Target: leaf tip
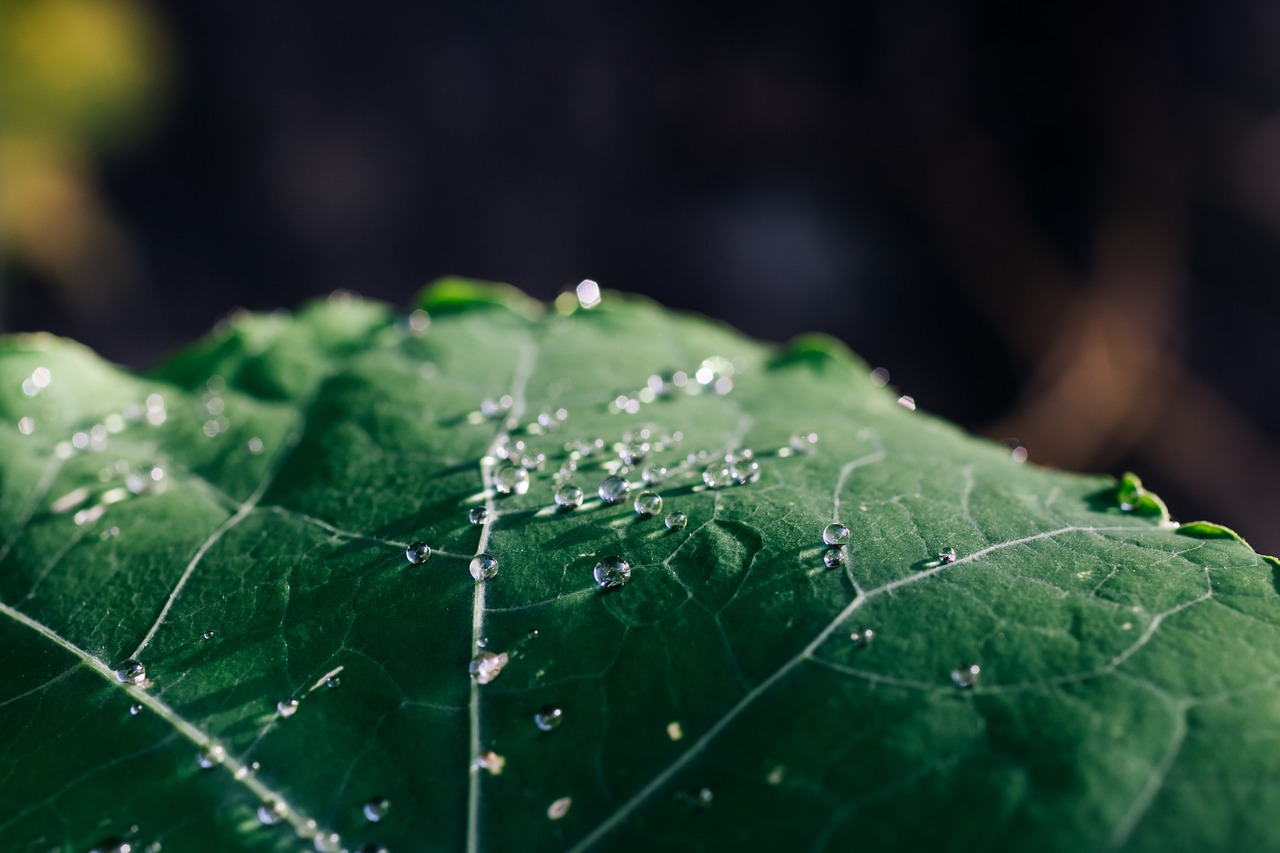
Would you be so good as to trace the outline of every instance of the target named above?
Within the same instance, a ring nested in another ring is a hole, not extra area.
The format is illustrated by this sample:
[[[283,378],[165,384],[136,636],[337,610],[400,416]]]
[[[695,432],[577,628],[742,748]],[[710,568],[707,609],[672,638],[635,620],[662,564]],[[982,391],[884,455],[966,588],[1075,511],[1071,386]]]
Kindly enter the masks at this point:
[[[505,308],[529,319],[535,319],[543,314],[545,310],[543,303],[530,297],[512,285],[478,280],[455,276],[450,276],[437,279],[429,284],[414,298],[414,305],[430,312],[442,314],[454,313],[479,307],[500,307]]]

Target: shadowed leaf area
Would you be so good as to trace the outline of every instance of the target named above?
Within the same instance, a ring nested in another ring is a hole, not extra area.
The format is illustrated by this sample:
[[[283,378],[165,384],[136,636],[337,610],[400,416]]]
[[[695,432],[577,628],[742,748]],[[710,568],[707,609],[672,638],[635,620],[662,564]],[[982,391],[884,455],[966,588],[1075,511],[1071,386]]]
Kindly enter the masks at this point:
[[[1271,816],[1280,808],[1280,631],[1272,565],[1223,527],[1197,523],[1182,534],[1140,482],[1049,472],[902,404],[838,343],[812,336],[789,349],[760,344],[712,322],[608,292],[597,307],[540,306],[511,291],[455,280],[428,291],[408,312],[341,294],[290,315],[238,315],[149,375],[129,375],[64,339],[11,337],[0,349],[0,836],[10,850],[391,850],[1183,850],[1280,848]],[[824,528],[847,526],[848,545],[826,545]]]

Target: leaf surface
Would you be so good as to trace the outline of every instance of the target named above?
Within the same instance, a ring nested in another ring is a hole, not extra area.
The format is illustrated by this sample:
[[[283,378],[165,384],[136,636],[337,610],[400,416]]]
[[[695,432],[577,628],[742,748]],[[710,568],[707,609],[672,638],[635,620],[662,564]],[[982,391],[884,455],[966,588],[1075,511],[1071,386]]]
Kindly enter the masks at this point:
[[[0,835],[13,850],[84,850],[122,840],[137,850],[360,850],[731,849],[1278,849],[1270,817],[1280,805],[1280,651],[1274,566],[1221,526],[1198,522],[1182,533],[1139,482],[1046,471],[895,400],[858,359],[824,337],[771,348],[711,322],[610,293],[596,309],[545,308],[511,291],[453,279],[425,293],[415,314],[340,295],[288,316],[238,316],[149,376],[128,375],[73,343],[41,335],[7,339],[0,354],[0,560]],[[645,464],[664,466],[661,513],[640,517],[632,506]],[[630,564],[627,584],[602,590],[592,570],[610,555]],[[633,483],[629,499],[606,506],[596,491],[611,472]],[[498,494],[523,454],[532,468],[526,493]],[[586,492],[581,508],[557,510],[552,495],[565,479]],[[479,551],[498,558],[498,574],[477,584],[468,567]],[[850,530],[844,564],[822,539],[833,521]],[[731,452],[746,483],[713,488]],[[133,658],[146,670],[138,685],[116,675]],[[405,557],[415,541],[433,551],[418,565]],[[663,516],[678,509],[688,525],[669,531]],[[624,449],[645,459],[618,471]]]

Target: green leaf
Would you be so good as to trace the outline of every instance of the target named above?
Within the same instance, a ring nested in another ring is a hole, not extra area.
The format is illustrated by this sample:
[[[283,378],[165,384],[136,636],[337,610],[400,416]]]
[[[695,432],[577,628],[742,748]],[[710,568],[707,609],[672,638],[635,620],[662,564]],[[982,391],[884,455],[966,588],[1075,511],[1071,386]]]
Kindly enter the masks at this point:
[[[1016,462],[1008,451],[899,404],[842,345],[812,336],[781,350],[638,299],[607,293],[599,308],[545,310],[513,292],[455,280],[424,294],[414,315],[341,294],[289,316],[238,316],[149,376],[129,376],[74,344],[44,335],[8,338],[0,353],[0,679],[0,836],[12,850],[82,850],[120,838],[139,850],[357,849],[378,842],[393,850],[765,849],[1262,850],[1280,847],[1271,817],[1280,806],[1280,636],[1274,563],[1204,525],[1176,527],[1137,479],[1074,476]],[[664,510],[652,518],[596,497],[623,441],[668,471],[658,486]],[[497,495],[495,484],[516,481],[498,452],[546,459],[524,494]],[[554,508],[556,475],[572,458],[586,501],[573,511]],[[606,591],[592,577],[597,562],[612,555],[630,564],[630,582]],[[843,565],[822,539],[835,520],[851,531]],[[479,551],[498,558],[497,576],[476,584],[468,566]],[[710,489],[731,450],[747,483]],[[128,658],[145,668],[135,685],[116,676]],[[425,563],[405,559],[417,541],[433,549]],[[684,512],[688,526],[668,531],[663,515]],[[489,509],[486,525],[468,522],[473,507]]]

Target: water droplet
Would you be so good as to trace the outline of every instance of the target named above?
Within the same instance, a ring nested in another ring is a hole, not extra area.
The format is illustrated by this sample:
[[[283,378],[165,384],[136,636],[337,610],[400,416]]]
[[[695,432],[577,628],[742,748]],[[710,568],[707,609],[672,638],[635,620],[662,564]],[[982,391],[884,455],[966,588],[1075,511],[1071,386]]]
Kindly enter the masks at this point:
[[[606,504],[613,505],[625,500],[631,490],[631,484],[626,480],[616,476],[610,476],[603,481],[598,490],[599,498]]]
[[[951,679],[956,687],[962,689],[967,689],[971,688],[976,684],[980,677],[981,667],[976,664],[966,664],[951,671]]]
[[[824,554],[823,561],[828,568],[837,568],[844,565],[847,560],[847,549],[844,545],[830,547]]]
[[[535,723],[540,730],[544,732],[549,732],[557,728],[563,722],[563,711],[560,707],[551,705],[545,705],[537,711],[534,717]]]
[[[789,445],[792,451],[802,454],[810,454],[814,452],[819,441],[819,437],[816,432],[806,431],[800,431],[793,434],[789,440]]]
[[[855,648],[860,649],[867,647],[874,640],[875,634],[874,630],[869,628],[863,629],[856,629],[851,633],[850,638]]]
[[[890,378],[889,371],[883,367],[877,367],[871,371],[870,376],[871,384],[876,387],[882,387],[888,383]]]
[[[225,749],[221,745],[216,744],[210,744],[200,750],[197,755],[197,760],[198,766],[202,769],[210,769],[223,763],[226,757]]]
[[[728,465],[720,463],[716,463],[709,466],[703,471],[702,478],[705,484],[712,489],[717,489],[727,487],[733,485],[734,481],[732,472]]]
[[[898,398],[898,404],[911,411],[916,410],[916,402],[913,397],[907,395],[903,395]]]
[[[828,545],[845,545],[849,542],[850,536],[849,528],[843,524],[836,522],[825,527],[822,536],[824,543]]]
[[[671,741],[680,741],[684,736],[681,724],[677,721],[672,721],[666,728],[667,735]]]
[[[277,703],[277,709],[281,717],[287,718],[293,716],[297,711],[299,707],[299,700],[295,698],[288,698]]]
[[[937,559],[940,564],[950,564],[955,562],[958,557],[954,548],[949,548],[939,553]]]
[[[431,548],[425,543],[421,541],[413,541],[407,548],[405,554],[408,562],[415,565],[419,565],[425,563],[429,558],[431,554]]]
[[[633,504],[636,514],[643,516],[654,516],[661,512],[663,504],[663,499],[657,493],[650,491],[642,491],[635,499]]]
[[[505,765],[505,757],[493,751],[487,751],[477,756],[473,763],[473,768],[477,770],[484,770],[495,776],[501,774]]]
[[[525,494],[529,487],[529,473],[525,468],[513,465],[507,465],[498,469],[495,473],[493,479],[494,486],[498,493],[506,495],[511,494]]]
[[[476,581],[482,581],[495,577],[498,571],[498,562],[497,558],[489,554],[483,553],[475,556],[470,562],[469,568],[472,576]]]
[[[491,398],[487,398],[482,401],[480,405],[480,411],[483,416],[487,418],[495,418],[504,413],[510,408],[513,403],[512,399],[509,394],[497,399]]]
[[[390,801],[385,797],[378,796],[372,798],[363,805],[363,813],[366,819],[370,822],[378,822],[386,815],[390,808]]]
[[[255,775],[260,769],[260,763],[256,761],[246,765],[242,765],[235,771],[234,776],[237,780],[242,780]]]
[[[601,588],[607,590],[619,587],[627,583],[631,576],[631,568],[627,561],[616,555],[611,555],[604,558],[596,564],[593,572],[595,580]]]
[[[557,488],[554,494],[554,500],[557,507],[561,509],[568,510],[576,509],[581,506],[584,496],[583,490],[579,487],[570,483],[564,483]]]
[[[595,281],[587,279],[579,283],[575,290],[580,306],[584,309],[590,309],[599,305],[601,301],[601,295],[599,285]]]
[[[319,832],[314,836],[313,845],[316,853],[340,853],[342,850],[340,834],[334,833],[327,833]]]
[[[134,716],[138,715],[143,710],[143,706],[140,704],[132,704],[129,709],[129,713]]]
[[[667,476],[668,472],[666,468],[655,463],[649,463],[642,469],[642,478],[647,485],[659,485]]]
[[[356,853],[388,853],[388,848],[381,844],[374,842],[368,842],[359,847]]]
[[[751,459],[740,459],[730,463],[730,476],[735,484],[744,485],[757,482],[761,476],[759,463]]]
[[[682,530],[686,527],[688,519],[684,512],[677,511],[673,511],[666,516],[665,523],[668,530],[673,531],[678,531]]]
[[[629,465],[636,465],[642,462],[650,449],[650,445],[646,442],[630,442],[622,445],[618,452],[619,457],[624,464]]]
[[[131,853],[133,847],[131,843],[117,837],[111,837],[102,840],[95,844],[88,853]]]
[[[483,525],[488,520],[489,512],[487,506],[476,506],[469,509],[468,517],[471,524],[476,525]]]
[[[24,435],[29,435],[33,433],[35,429],[35,421],[30,417],[21,417],[18,422],[18,428],[20,433]]]
[[[572,803],[572,798],[566,796],[556,800],[548,807],[547,814],[549,819],[554,820],[558,820],[564,817],[567,813]]]
[[[1023,446],[1019,445],[1012,448],[1011,453],[1011,457],[1014,462],[1021,463],[1025,462],[1028,457],[1028,450]]]
[[[202,635],[202,640],[210,640],[216,636],[216,632],[212,630],[207,630]]]
[[[265,826],[275,825],[287,815],[288,810],[286,805],[282,802],[278,800],[274,800],[259,805],[257,812],[257,816],[260,823]]]
[[[698,810],[707,810],[713,803],[714,795],[710,788],[702,787],[682,793],[682,797],[689,806]]]
[[[122,683],[127,683],[135,685],[143,685],[147,678],[145,668],[142,663],[135,659],[127,659],[120,664],[116,671],[116,678]]]
[[[471,677],[479,684],[487,684],[496,679],[509,660],[509,656],[505,653],[497,654],[487,651],[482,651],[473,658],[469,666]]]
[[[340,677],[336,675],[325,677],[324,686],[328,689],[335,689],[341,685],[341,681]]]

